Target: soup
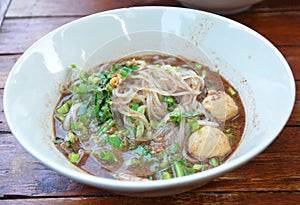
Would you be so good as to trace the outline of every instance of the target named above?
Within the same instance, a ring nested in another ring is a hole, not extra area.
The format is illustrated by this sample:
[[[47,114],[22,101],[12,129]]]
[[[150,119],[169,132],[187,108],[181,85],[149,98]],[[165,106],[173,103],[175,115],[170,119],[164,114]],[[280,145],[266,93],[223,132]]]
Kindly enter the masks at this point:
[[[238,92],[221,76],[204,65],[179,57],[156,54],[147,54],[128,57],[111,62],[104,63],[85,72],[72,65],[69,84],[62,86],[61,95],[54,111],[53,118],[55,141],[56,146],[68,159],[72,163],[88,173],[98,176],[122,180],[158,180],[185,176],[210,169],[220,165],[234,152],[243,134],[245,123],[245,112]]]

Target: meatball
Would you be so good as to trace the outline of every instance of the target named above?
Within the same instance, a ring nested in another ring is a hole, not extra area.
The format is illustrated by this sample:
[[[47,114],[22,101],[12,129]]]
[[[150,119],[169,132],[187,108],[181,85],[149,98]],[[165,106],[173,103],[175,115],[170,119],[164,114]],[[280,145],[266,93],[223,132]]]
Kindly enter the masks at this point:
[[[202,101],[203,106],[210,112],[212,116],[213,116],[217,119],[223,121],[225,121],[232,118],[238,114],[238,108],[236,104],[232,98],[227,94],[223,91],[211,91],[207,92],[209,93],[207,97]]]
[[[189,139],[188,145],[188,149],[189,153],[198,158],[201,160],[203,160],[214,157],[221,157],[227,154],[231,149],[230,143],[228,138],[220,129],[213,127],[209,126],[205,126],[200,129],[192,134]]]

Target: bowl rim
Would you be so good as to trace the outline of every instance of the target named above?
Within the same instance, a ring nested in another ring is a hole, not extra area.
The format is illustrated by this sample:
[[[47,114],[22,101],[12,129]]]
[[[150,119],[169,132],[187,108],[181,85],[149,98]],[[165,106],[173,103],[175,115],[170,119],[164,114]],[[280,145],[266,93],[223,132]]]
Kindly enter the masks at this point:
[[[141,6],[137,7],[121,8],[104,11],[79,18],[63,25],[53,30],[46,34],[34,43],[27,49],[24,52],[11,69],[5,84],[3,96],[3,107],[7,123],[12,133],[22,146],[28,152],[46,166],[54,170],[63,175],[85,184],[86,184],[112,190],[122,190],[126,189],[127,191],[140,190],[138,191],[147,190],[153,190],[159,188],[163,188],[184,185],[203,179],[211,179],[226,173],[250,160],[260,153],[276,139],[278,135],[284,127],[292,112],[295,103],[296,91],[296,86],[292,71],[287,61],[275,46],[268,40],[260,34],[252,29],[240,23],[225,17],[219,15],[204,11],[188,8],[164,6]],[[282,121],[282,127],[278,128],[277,134],[273,136],[241,157],[225,163],[210,170],[182,177],[167,180],[141,181],[124,181],[109,179],[91,175],[74,170],[67,169],[64,165],[49,161],[43,156],[29,146],[22,138],[22,134],[18,133],[12,120],[9,114],[7,114],[9,105],[7,101],[9,94],[7,88],[8,87],[15,69],[20,65],[25,57],[30,54],[31,50],[40,42],[52,35],[73,24],[77,24],[82,21],[108,14],[112,14],[120,12],[130,11],[139,10],[155,10],[164,11],[169,10],[185,12],[193,12],[197,14],[212,17],[238,26],[246,30],[250,34],[258,38],[274,51],[277,56],[283,64],[286,71],[289,77],[292,96],[291,97],[291,104],[288,105],[290,109],[289,112]]]

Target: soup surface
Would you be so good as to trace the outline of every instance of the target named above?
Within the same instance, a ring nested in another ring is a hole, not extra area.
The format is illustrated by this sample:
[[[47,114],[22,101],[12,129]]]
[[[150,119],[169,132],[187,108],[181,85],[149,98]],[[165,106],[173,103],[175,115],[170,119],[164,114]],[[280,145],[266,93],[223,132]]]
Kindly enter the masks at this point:
[[[71,81],[67,84],[62,86],[61,95],[54,111],[53,118],[55,141],[57,148],[67,157],[69,161],[88,173],[98,176],[123,180],[156,180],[180,177],[213,168],[223,163],[236,148],[243,134],[245,123],[245,112],[238,92],[224,79],[216,72],[211,71],[208,67],[186,59],[167,55],[147,54],[143,55],[133,56],[102,64],[87,71],[82,71],[74,65],[71,66],[70,77]]]

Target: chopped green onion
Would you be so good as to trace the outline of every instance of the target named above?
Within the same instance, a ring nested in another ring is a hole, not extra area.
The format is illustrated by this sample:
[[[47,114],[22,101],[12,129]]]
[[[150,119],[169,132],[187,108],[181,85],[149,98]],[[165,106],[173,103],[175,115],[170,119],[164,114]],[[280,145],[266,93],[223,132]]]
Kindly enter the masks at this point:
[[[175,102],[175,100],[171,97],[166,96],[162,96],[162,101],[167,102],[169,104],[171,104]]]
[[[79,117],[79,120],[83,125],[88,126],[90,122],[89,121],[86,115],[83,115]]]
[[[219,165],[219,164],[216,158],[211,158],[209,161],[210,164],[215,167]]]
[[[168,172],[166,171],[161,173],[161,177],[163,180],[166,179],[171,179],[172,177],[172,175]]]
[[[229,94],[233,96],[234,95],[236,95],[236,91],[231,87],[228,87],[228,90]]]
[[[115,125],[115,122],[111,119],[109,120],[104,124],[101,126],[100,131],[101,133],[105,133],[106,132]]]
[[[70,68],[74,69],[78,67],[74,64],[72,64],[71,63]]]
[[[202,67],[202,65],[198,64],[194,66],[197,68],[195,69],[201,69]]]
[[[79,126],[79,123],[71,123],[71,130],[77,130]]]
[[[207,76],[207,72],[208,71],[204,70],[202,72],[202,77],[205,78]]]
[[[74,130],[81,131],[82,135],[83,134],[87,133],[88,130],[87,127],[86,127],[83,125],[79,123],[71,123],[71,129]]]
[[[136,137],[137,139],[142,137],[142,136],[144,132],[144,124],[140,121],[139,121],[137,126],[136,129]]]
[[[123,147],[122,139],[118,137],[119,136],[112,134],[114,135],[109,135],[108,138],[108,143],[114,148],[119,148]]]
[[[143,125],[142,121],[139,121],[137,126],[136,129],[136,138],[141,138],[144,132],[144,123]],[[139,107],[137,110],[139,113],[144,114],[145,112],[145,107]]]
[[[73,143],[76,141],[77,141],[77,136],[71,131],[69,131],[67,135],[68,142],[69,141]]]
[[[167,167],[169,164],[169,162],[167,161],[165,161],[160,164],[160,168],[162,168],[162,169]]]
[[[106,87],[107,91],[112,92],[113,88],[111,84],[110,86],[109,82],[107,85],[106,83]]]
[[[103,151],[95,152],[97,158],[98,156],[100,160],[102,160],[110,162],[118,162],[118,160],[113,152],[109,151],[110,150],[107,150]]]
[[[140,106],[138,103],[134,103],[131,107],[132,110],[137,111]]]
[[[198,117],[196,116],[201,116],[204,114],[194,111],[190,112],[186,112],[182,113],[182,117],[189,118]]]
[[[202,164],[194,164],[193,167],[194,170],[198,171],[202,170],[203,166]]]
[[[140,165],[140,161],[136,158],[134,158],[132,159],[126,163],[126,166],[129,167],[135,167]]]
[[[181,122],[182,116],[180,112],[178,111],[173,111],[175,112],[171,113],[169,117],[171,122],[172,122],[177,126],[179,126],[180,122]]]
[[[57,113],[55,116],[58,120],[62,122],[63,121],[65,120],[65,116],[62,114]]]
[[[184,176],[184,171],[183,173],[182,164],[181,166],[180,162],[174,162],[174,168],[176,173],[176,177],[180,177]]]
[[[182,167],[184,174],[185,175],[189,175],[195,173],[195,170],[193,168],[185,166],[182,166]]]
[[[198,122],[193,122],[189,124],[190,126],[190,132],[192,133],[196,131],[200,128],[200,124],[199,126]]]
[[[232,133],[230,129],[226,129],[225,132],[225,134],[229,137],[233,136],[232,135]]]
[[[146,134],[145,134],[147,138],[147,139],[151,139],[152,135],[153,135],[151,131],[150,130],[146,130]]]
[[[73,152],[77,152],[74,147],[73,144],[73,142],[67,140],[66,142],[65,140],[65,145],[67,148],[71,148],[71,149]]]
[[[55,111],[57,111],[57,113],[62,114],[67,114],[69,112],[70,108],[67,102],[65,103]]]
[[[118,72],[120,75],[121,73],[122,79],[125,79],[129,74],[130,73],[135,71],[139,69],[139,66],[135,65],[128,66],[124,66],[121,64],[115,64],[114,66],[113,64],[112,72]]]
[[[80,158],[80,154],[76,153],[71,153],[69,156],[69,161],[73,163],[78,163],[78,162]]]
[[[171,97],[167,96],[162,96],[162,101],[167,103],[167,110],[168,112],[172,112],[178,105],[175,100]]]
[[[151,119],[149,123],[152,128],[155,128],[156,126],[155,121],[152,120]]]

